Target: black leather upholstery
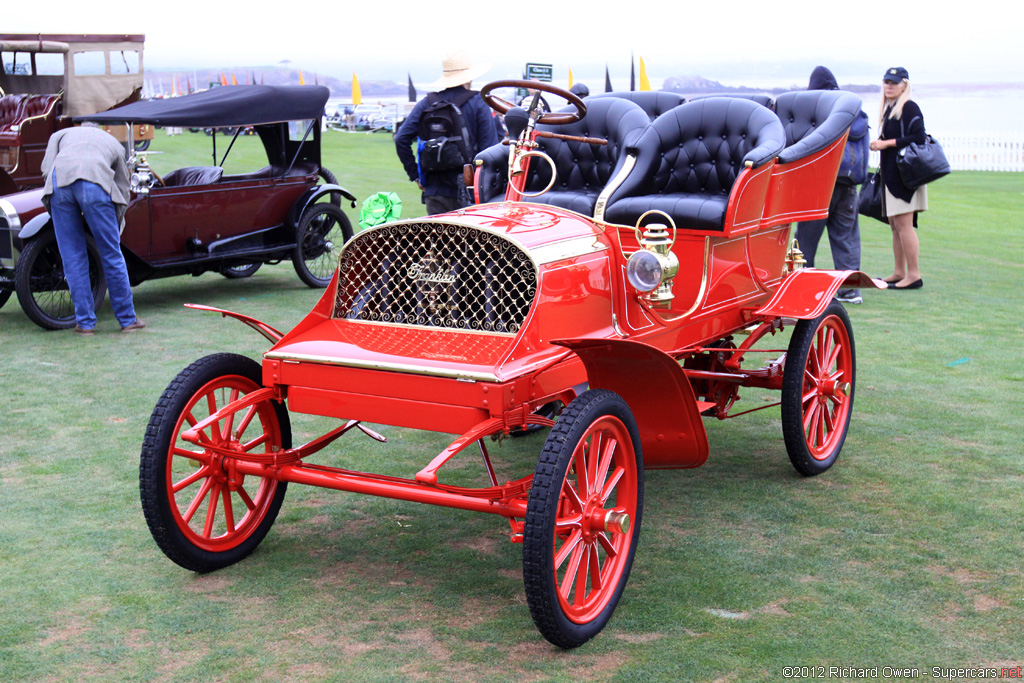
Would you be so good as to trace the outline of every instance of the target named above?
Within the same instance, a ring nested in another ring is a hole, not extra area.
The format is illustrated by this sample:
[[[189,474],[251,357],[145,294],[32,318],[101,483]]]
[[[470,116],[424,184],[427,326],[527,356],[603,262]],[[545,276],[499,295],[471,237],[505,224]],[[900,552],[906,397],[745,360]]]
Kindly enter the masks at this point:
[[[669,214],[679,228],[711,230],[722,230],[730,192],[737,177],[748,161],[757,167],[775,158],[785,143],[785,133],[777,116],[767,108],[747,99],[731,98],[707,98],[681,105],[658,117],[635,144],[638,149],[637,164],[623,183],[611,196],[605,215],[609,222],[632,225],[648,210],[657,209]]]
[[[608,140],[608,145],[595,145],[588,143],[538,137],[539,150],[549,155],[555,163],[557,174],[554,186],[546,193],[526,199],[533,203],[554,205],[587,215],[593,215],[597,198],[623,161],[625,148],[635,143],[649,123],[649,118],[639,106],[625,99],[590,98],[586,101],[588,114],[580,121],[572,124],[555,126],[539,124],[537,130],[577,136],[598,138]],[[481,202],[501,201],[507,188],[508,145],[496,145],[480,153],[477,158],[484,162],[480,179]],[[542,159],[532,158],[526,193],[541,191],[551,179],[550,166]]]
[[[763,94],[733,93],[727,93],[723,94],[719,94],[699,95],[691,97],[691,101],[706,99],[712,97],[724,97],[746,99],[754,102],[770,109],[774,109],[774,103],[771,96]]]
[[[213,166],[211,167],[184,167],[170,172],[163,177],[164,184],[169,187],[176,186],[188,186],[212,184],[217,182],[222,178],[224,168]]]
[[[596,98],[612,97],[629,100],[639,105],[648,115],[651,122],[662,114],[685,102],[685,98],[680,94],[667,91],[619,91],[615,92],[605,93],[592,96]]]
[[[848,130],[862,108],[861,99],[852,93],[840,91],[813,90],[783,93],[776,101],[776,112],[784,127],[786,136],[786,146],[779,155],[779,163],[788,163],[823,149],[837,140]]]

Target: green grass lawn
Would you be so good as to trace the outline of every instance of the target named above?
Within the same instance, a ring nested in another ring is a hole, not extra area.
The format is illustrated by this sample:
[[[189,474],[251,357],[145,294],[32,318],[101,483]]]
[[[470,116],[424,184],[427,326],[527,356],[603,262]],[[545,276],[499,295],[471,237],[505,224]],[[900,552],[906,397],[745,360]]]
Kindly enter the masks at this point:
[[[0,564],[0,681],[675,681],[781,681],[785,666],[918,668],[1015,667],[1024,663],[1024,465],[1020,437],[1024,421],[1024,174],[957,173],[929,187],[931,210],[921,217],[923,290],[899,293],[864,291],[865,304],[850,308],[858,354],[857,399],[848,441],[835,467],[816,479],[797,476],[785,455],[777,407],[707,426],[712,449],[707,464],[697,470],[648,472],[644,524],[634,569],[617,612],[601,636],[571,653],[551,647],[533,628],[522,589],[520,546],[507,542],[508,523],[497,517],[292,485],[277,523],[261,547],[246,561],[209,575],[192,574],[169,561],[151,540],[138,499],[138,457],[146,425],[160,392],[182,368],[203,355],[230,350],[258,358],[265,340],[239,323],[183,309],[184,302],[199,302],[251,315],[285,331],[307,313],[321,294],[302,285],[289,263],[263,268],[251,279],[230,281],[214,274],[146,282],[135,289],[135,304],[148,329],[122,336],[107,304],[93,338],[42,330],[26,319],[13,298],[0,312]],[[390,136],[327,132],[324,162],[360,200],[379,189],[399,192],[408,216],[422,215],[422,205],[397,160]],[[410,477],[448,443],[448,436],[382,426],[388,445],[349,435],[313,459],[319,463]],[[206,136],[167,138],[159,130],[153,158],[158,170],[210,162]],[[531,472],[544,437],[535,435],[491,448],[500,479]],[[888,227],[863,219],[863,270],[877,277],[892,272]],[[292,415],[296,444],[326,432],[331,421]],[[477,461],[454,462],[456,476],[482,483]],[[736,409],[755,407],[765,397],[751,390]],[[170,164],[172,153],[192,154],[191,161]],[[826,239],[818,263],[829,265]]]

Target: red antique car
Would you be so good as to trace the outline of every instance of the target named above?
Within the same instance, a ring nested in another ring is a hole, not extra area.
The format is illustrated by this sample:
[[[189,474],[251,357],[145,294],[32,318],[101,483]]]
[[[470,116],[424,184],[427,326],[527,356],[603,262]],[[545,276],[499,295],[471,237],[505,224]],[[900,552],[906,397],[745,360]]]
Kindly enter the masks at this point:
[[[326,287],[336,267],[337,251],[352,234],[351,224],[340,207],[343,196],[354,204],[354,196],[336,183],[334,175],[321,164],[320,120],[330,91],[324,86],[250,86],[226,86],[182,97],[143,101],[105,112],[75,118],[76,122],[93,121],[123,132],[130,141],[132,128],[141,124],[182,127],[194,126],[233,130],[232,136],[213,134],[211,165],[177,168],[160,176],[141,153],[130,155],[131,192],[121,236],[121,245],[132,286],[150,279],[217,272],[230,279],[252,276],[264,264],[291,259],[300,279],[313,289]],[[52,223],[39,188],[0,197],[0,308],[15,291],[26,316],[46,330],[74,327],[75,318]],[[243,173],[225,172],[225,161],[247,125],[255,129],[266,155],[267,166]],[[88,244],[94,294],[97,304],[103,299],[106,287],[95,248]],[[217,138],[225,139],[224,146],[218,153]]]
[[[580,99],[545,84],[527,85],[568,98],[573,107],[554,114],[516,108],[494,95],[495,88],[527,84],[502,81],[484,87],[485,101],[506,115],[511,140],[478,156],[473,174],[479,205],[443,215],[386,224],[363,231],[345,245],[333,280],[317,306],[286,335],[246,316],[219,310],[257,329],[273,343],[260,362],[222,353],[195,361],[170,384],[156,406],[142,447],[140,477],[142,505],[154,539],[173,562],[202,573],[237,562],[255,549],[273,524],[290,482],[496,514],[508,518],[511,542],[522,543],[525,592],[536,626],[549,641],[566,649],[580,645],[603,629],[619,601],[636,552],[643,513],[645,469],[700,467],[709,453],[703,418],[729,419],[741,386],[780,390],[783,437],[789,457],[801,475],[821,474],[835,462],[846,437],[854,400],[855,358],[850,318],[833,296],[840,287],[876,287],[863,273],[803,269],[790,241],[791,222],[825,217],[849,125],[860,108],[858,97],[838,92],[786,93],[770,107],[739,97],[672,103],[660,116],[644,108],[669,92]],[[311,456],[350,431],[385,440],[363,421],[460,435],[418,471],[402,478],[314,464]],[[484,439],[550,427],[534,472],[503,484],[495,475]],[[337,428],[301,446],[292,445],[288,411],[339,418]],[[483,487],[469,488],[445,482],[444,465],[479,450]],[[792,327],[788,345],[754,346]]]

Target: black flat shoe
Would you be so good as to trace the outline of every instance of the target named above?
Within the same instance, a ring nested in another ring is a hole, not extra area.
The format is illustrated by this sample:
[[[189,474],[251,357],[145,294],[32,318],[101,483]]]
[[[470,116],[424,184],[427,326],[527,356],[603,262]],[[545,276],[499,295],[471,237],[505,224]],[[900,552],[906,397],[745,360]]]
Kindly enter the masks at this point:
[[[887,288],[887,289],[900,291],[905,290],[918,289],[923,287],[923,279],[919,279],[905,286],[901,287],[897,286],[893,283],[890,283]]]

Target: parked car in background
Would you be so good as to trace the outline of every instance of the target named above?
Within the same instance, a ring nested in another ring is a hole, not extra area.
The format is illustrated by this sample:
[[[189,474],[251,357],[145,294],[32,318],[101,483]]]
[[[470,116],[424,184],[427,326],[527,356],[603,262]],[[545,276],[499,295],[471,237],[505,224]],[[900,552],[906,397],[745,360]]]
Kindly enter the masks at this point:
[[[301,280],[312,288],[326,287],[336,266],[338,249],[353,235],[351,224],[340,207],[343,196],[354,204],[356,198],[337,184],[333,174],[321,166],[320,121],[329,92],[325,86],[227,86],[183,97],[139,102],[112,111],[75,118],[75,122],[94,121],[123,131],[132,149],[132,130],[138,124],[235,130],[234,136],[213,135],[213,164],[180,168],[161,176],[148,165],[144,153],[133,153],[129,159],[132,187],[121,242],[132,286],[153,278],[217,271],[228,278],[250,277],[262,264],[291,259]],[[0,307],[15,293],[29,319],[47,329],[70,328],[76,323],[51,220],[42,202],[42,188],[0,197]],[[251,125],[266,150],[267,166],[247,173],[225,174],[224,163],[237,137]],[[97,305],[105,295],[105,285],[95,249],[90,246],[90,266]],[[231,141],[218,159],[217,138]]]
[[[144,35],[125,35],[0,34],[0,182],[0,196],[42,185],[41,164],[49,137],[58,130],[70,126],[73,117],[101,112],[140,100],[143,83],[143,57]],[[153,136],[152,125],[142,124],[132,130],[132,138],[139,147],[145,147]],[[127,137],[120,128],[115,134],[123,143]]]

